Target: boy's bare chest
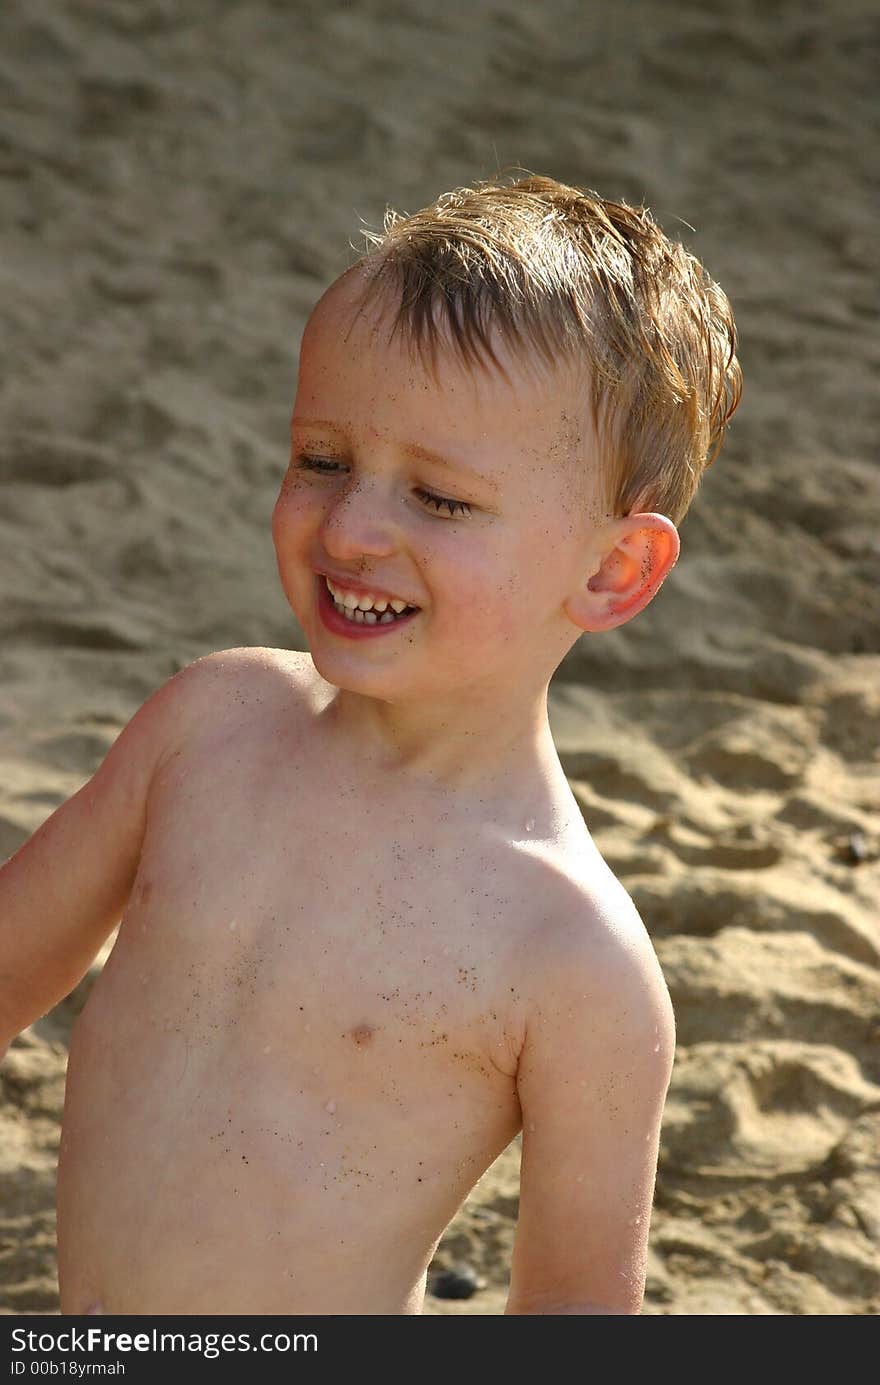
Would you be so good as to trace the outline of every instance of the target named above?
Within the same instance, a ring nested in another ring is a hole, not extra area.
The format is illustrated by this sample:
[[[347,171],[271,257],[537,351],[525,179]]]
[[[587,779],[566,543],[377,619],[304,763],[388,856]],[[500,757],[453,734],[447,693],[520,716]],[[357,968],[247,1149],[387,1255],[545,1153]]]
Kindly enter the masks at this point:
[[[399,1064],[419,1059],[486,1077],[514,1071],[519,980],[532,924],[513,852],[456,819],[431,818],[420,803],[374,797],[352,777],[321,776],[321,766],[305,755],[291,780],[271,758],[226,757],[171,767],[154,795],[141,866],[120,942],[133,967],[153,974],[172,950],[178,962],[166,988],[169,1024],[185,1015],[191,1041],[206,1040],[237,1021],[250,1042],[295,1053],[309,1071],[338,1056],[346,1068],[350,1054],[375,1055]]]

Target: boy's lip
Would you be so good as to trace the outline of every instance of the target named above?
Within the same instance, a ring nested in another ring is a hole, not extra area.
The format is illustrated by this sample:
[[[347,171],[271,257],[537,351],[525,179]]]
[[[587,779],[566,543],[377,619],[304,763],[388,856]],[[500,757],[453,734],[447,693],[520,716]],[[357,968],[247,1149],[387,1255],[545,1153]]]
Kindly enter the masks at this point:
[[[402,600],[412,606],[417,606],[417,603],[410,601],[398,591],[389,589],[383,586],[371,583],[367,584],[352,577],[341,575],[325,568],[315,569],[319,576],[327,577],[332,582],[348,590],[365,595],[372,595],[381,599],[392,600]]]
[[[322,574],[318,572],[317,597],[319,616],[322,622],[332,633],[355,641],[389,636],[418,617],[420,609],[415,609],[390,621],[357,622],[348,618],[338,611]]]

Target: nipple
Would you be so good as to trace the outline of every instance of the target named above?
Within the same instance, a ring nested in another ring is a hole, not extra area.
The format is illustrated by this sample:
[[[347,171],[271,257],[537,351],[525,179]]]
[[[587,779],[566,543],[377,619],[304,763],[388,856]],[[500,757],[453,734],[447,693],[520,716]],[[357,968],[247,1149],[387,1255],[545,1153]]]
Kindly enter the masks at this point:
[[[368,1045],[371,1041],[374,1035],[374,1030],[369,1024],[362,1022],[355,1026],[350,1032],[351,1038],[357,1047],[362,1048]]]

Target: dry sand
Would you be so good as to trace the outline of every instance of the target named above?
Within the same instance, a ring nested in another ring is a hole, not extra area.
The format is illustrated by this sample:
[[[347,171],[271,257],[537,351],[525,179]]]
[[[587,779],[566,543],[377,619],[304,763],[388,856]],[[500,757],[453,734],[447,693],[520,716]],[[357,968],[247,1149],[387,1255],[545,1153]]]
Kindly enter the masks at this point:
[[[581,639],[553,685],[553,723],[563,763],[598,844],[637,902],[659,953],[676,1006],[679,1044],[663,1133],[645,1310],[649,1314],[864,1314],[880,1305],[880,1031],[877,906],[880,871],[880,485],[877,468],[876,228],[867,155],[877,139],[878,18],[874,4],[694,0],[693,4],[390,0],[223,3],[219,0],[8,0],[0,16],[0,317],[4,354],[0,462],[0,858],[85,780],[138,704],[177,667],[210,650],[244,644],[302,645],[276,581],[268,520],[282,471],[299,330],[321,287],[346,264],[359,217],[377,224],[386,202],[411,211],[443,189],[514,163],[649,205],[667,229],[691,243],[734,300],[748,392],[727,444],[682,529],[683,556],[654,605],[619,632]],[[6,1312],[56,1311],[52,1190],[69,1025],[88,985],[19,1039],[2,1070],[0,1128],[0,1304]],[[466,1303],[428,1299],[427,1312],[501,1312],[516,1210],[517,1146],[483,1178],[440,1246],[438,1265],[469,1261],[486,1286]]]

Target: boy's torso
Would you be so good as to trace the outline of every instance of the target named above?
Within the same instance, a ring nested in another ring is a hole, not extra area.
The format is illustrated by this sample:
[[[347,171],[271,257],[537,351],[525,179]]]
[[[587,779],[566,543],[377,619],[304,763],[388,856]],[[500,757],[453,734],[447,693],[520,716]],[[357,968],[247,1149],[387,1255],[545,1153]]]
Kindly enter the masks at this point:
[[[553,843],[531,846],[471,817],[427,815],[426,805],[366,782],[361,769],[331,747],[319,725],[318,676],[303,655],[261,651],[249,678],[225,698],[222,715],[164,762],[154,781],[140,866],[117,943],[73,1036],[59,1179],[59,1260],[64,1312],[84,1312],[96,1303],[109,1313],[418,1313],[427,1264],[438,1237],[475,1181],[520,1128],[515,1071],[534,978],[537,939],[552,907],[553,882],[607,872],[579,818]]]

